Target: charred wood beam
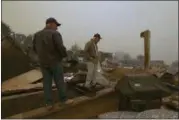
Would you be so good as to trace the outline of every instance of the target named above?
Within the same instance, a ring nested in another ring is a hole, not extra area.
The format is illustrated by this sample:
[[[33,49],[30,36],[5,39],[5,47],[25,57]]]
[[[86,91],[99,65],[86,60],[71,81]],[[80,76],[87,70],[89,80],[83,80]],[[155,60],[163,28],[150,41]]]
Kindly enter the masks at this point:
[[[2,111],[1,114],[2,116],[0,117],[4,118],[16,114],[24,112],[37,108],[41,107],[45,105],[44,100],[44,94],[41,88],[41,91],[28,93],[24,93],[19,95],[14,95],[3,97],[2,96],[1,107]],[[67,91],[67,94],[69,98],[73,98],[76,97],[81,96],[83,95],[73,89],[69,88]],[[58,102],[58,94],[56,89],[53,89],[52,95],[55,103]],[[12,108],[12,107],[16,109],[15,110],[13,109]]]
[[[74,118],[78,119],[83,118],[89,118],[105,112],[114,111],[112,110],[117,110],[117,106],[118,102],[117,96],[113,89],[105,89],[103,90],[98,92],[96,96],[94,97],[85,97],[87,96],[78,97],[74,99],[74,103],[69,105],[59,107],[59,104],[56,104],[54,110],[50,111],[48,111],[43,107],[26,112],[25,112],[8,117],[10,119],[16,118],[20,119],[31,118],[44,118],[48,119],[51,118],[55,119],[60,118],[62,119],[69,118],[67,119]]]

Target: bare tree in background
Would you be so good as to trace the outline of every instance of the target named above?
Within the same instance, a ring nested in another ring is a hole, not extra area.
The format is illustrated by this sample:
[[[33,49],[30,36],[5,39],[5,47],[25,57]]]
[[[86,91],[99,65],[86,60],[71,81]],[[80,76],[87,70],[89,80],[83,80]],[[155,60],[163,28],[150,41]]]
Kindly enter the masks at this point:
[[[138,55],[137,58],[137,60],[142,61],[144,60],[144,55]]]
[[[14,40],[15,46],[19,47],[23,52],[25,51],[24,48],[24,42],[26,39],[26,35],[25,35],[21,33],[15,33],[14,36]]]
[[[70,51],[72,51],[72,55],[71,56],[70,55],[71,59],[76,60],[78,60],[78,57],[80,54],[81,49],[78,44],[75,43],[75,44],[71,46]]]
[[[33,35],[31,34],[27,36],[25,41],[24,42],[24,48],[27,53],[31,48],[32,50],[33,44]]]
[[[81,50],[81,49],[78,44],[74,43],[76,44],[72,45],[70,50],[76,52]]]
[[[5,41],[5,43],[3,40],[8,40],[8,41],[9,42],[15,47],[22,50],[23,52],[24,50],[23,49],[25,38],[26,40],[26,36],[24,34],[18,33],[13,32],[9,26],[10,25],[5,24],[7,23],[1,22],[2,28],[2,32],[1,30],[2,33],[2,35],[1,42],[2,40],[3,42],[2,41],[2,45],[5,45],[7,42]]]
[[[1,24],[1,31],[2,29],[1,34],[2,36],[1,41],[6,37],[10,37],[10,36],[12,32],[11,28],[5,23],[2,21]]]

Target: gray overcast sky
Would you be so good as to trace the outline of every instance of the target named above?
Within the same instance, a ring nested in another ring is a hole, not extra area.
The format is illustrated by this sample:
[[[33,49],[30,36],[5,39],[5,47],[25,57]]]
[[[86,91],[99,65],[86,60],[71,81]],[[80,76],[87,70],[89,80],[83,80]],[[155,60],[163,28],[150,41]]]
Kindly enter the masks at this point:
[[[69,48],[72,44],[77,43],[83,48],[85,43],[92,37],[94,33],[100,33],[103,38],[99,45],[99,49],[105,51],[114,52],[119,50],[120,51],[128,52],[133,57],[139,54],[143,54],[143,41],[140,37],[140,32],[146,29],[151,29],[151,58],[156,60],[158,59],[162,59],[169,63],[173,61],[178,59],[178,1],[157,1],[159,2],[151,1],[108,1],[43,1],[39,2],[31,1],[14,1],[2,1],[2,19],[5,23],[9,24],[14,31],[18,33],[23,33],[27,35],[35,32],[43,28],[45,24],[45,20],[49,17],[55,17],[62,25],[59,30],[62,33],[65,45]]]

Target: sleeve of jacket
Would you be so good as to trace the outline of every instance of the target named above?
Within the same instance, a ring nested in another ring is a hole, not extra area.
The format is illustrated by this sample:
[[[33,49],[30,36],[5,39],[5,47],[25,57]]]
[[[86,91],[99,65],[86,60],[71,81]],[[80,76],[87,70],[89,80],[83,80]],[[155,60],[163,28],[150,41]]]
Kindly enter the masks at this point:
[[[89,59],[91,58],[91,57],[88,51],[89,51],[90,43],[91,42],[89,42],[85,44],[84,53],[85,51],[85,57]]]
[[[57,50],[62,57],[62,58],[67,57],[67,53],[66,48],[63,44],[63,42],[61,34],[58,32],[54,32],[53,37],[55,45],[56,50]]]

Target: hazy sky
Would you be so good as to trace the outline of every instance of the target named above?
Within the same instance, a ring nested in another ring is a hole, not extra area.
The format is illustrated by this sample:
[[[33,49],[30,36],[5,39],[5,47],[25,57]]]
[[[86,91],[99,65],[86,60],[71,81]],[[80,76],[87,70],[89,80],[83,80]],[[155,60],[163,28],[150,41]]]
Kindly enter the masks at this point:
[[[139,54],[143,54],[143,39],[139,37],[141,32],[147,29],[151,29],[151,58],[156,60],[161,59],[165,60],[168,64],[174,60],[178,59],[178,1],[157,1],[159,2],[151,1],[108,1],[43,1],[39,2],[31,1],[14,1],[16,2],[8,1],[2,1],[2,20],[10,26],[14,31],[18,33],[31,34],[43,28],[45,24],[45,20],[49,17],[55,17],[62,25],[59,29],[63,36],[64,43],[68,49],[75,42],[83,48],[85,43],[92,37],[94,33],[100,33],[103,38],[99,44],[99,49],[105,51],[114,52],[119,50],[120,51],[128,52],[133,57]]]

